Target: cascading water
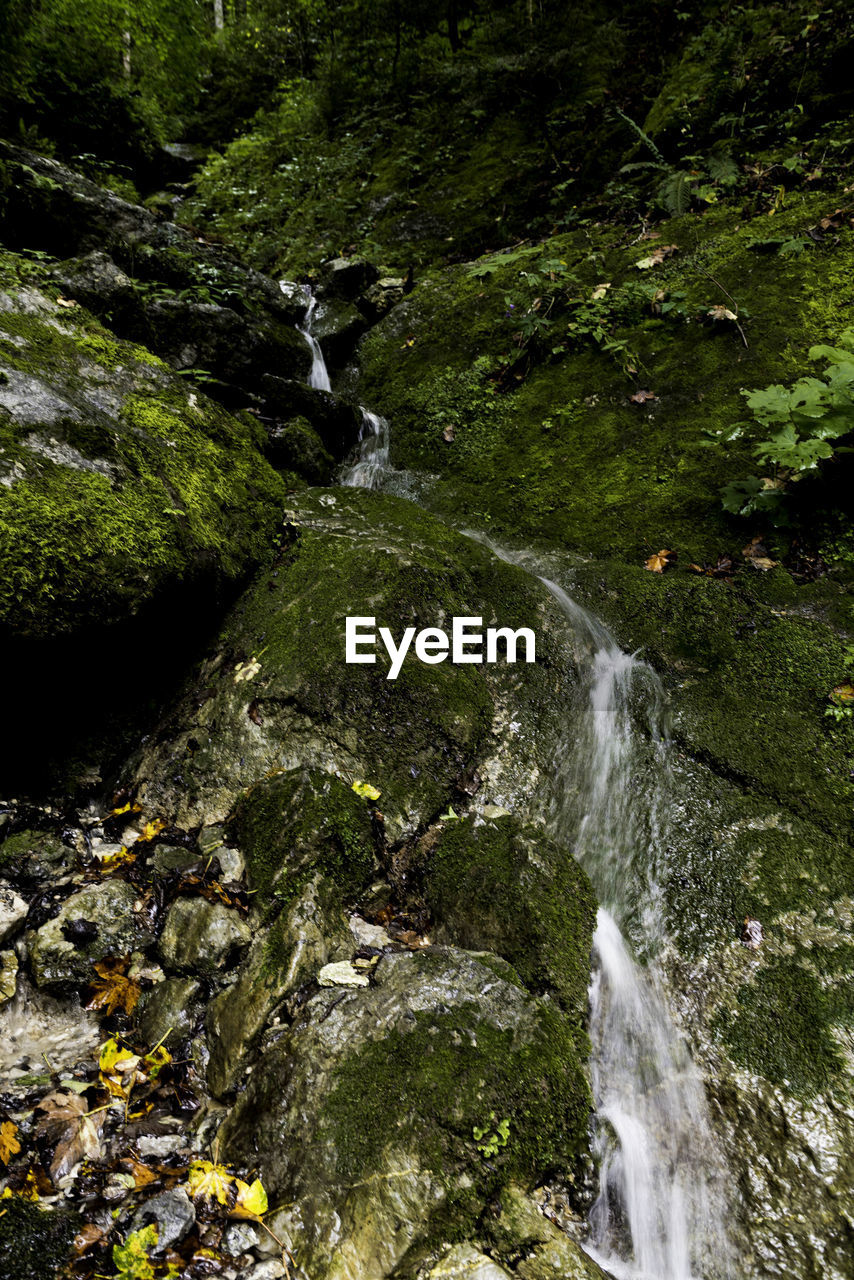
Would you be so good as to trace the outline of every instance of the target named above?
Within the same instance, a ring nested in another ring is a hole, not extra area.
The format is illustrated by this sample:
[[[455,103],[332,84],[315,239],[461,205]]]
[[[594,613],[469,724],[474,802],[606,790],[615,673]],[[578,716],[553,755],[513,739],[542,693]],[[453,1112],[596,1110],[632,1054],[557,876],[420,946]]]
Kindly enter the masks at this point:
[[[665,700],[658,677],[645,663],[621,651],[603,625],[580,608],[557,584],[541,578],[570,622],[578,645],[586,712],[571,724],[572,739],[561,745],[549,815],[553,830],[571,847],[590,876],[601,902],[594,939],[594,974],[590,990],[591,1070],[595,1104],[595,1152],[599,1166],[600,1191],[590,1216],[589,1252],[619,1280],[719,1280],[733,1275],[732,1248],[728,1237],[725,1172],[710,1125],[701,1077],[669,1013],[666,983],[656,954],[664,940],[659,865],[666,829],[667,746],[664,722]],[[641,966],[635,959],[621,929],[640,938],[649,959]],[[646,733],[640,732],[635,721],[643,715]]]
[[[590,990],[591,1080],[596,1108],[594,1146],[599,1168],[599,1193],[589,1217],[588,1252],[618,1280],[729,1280],[733,1275],[733,1252],[726,1226],[725,1172],[708,1118],[702,1079],[669,1012],[667,986],[657,955],[664,940],[659,861],[665,837],[667,757],[664,692],[650,666],[620,650],[609,631],[548,578],[540,577],[570,624],[582,679],[581,706],[568,708],[566,738],[557,753],[547,815],[550,828],[586,868],[601,903],[594,938],[594,972]],[[406,492],[389,462],[389,433],[386,421],[365,409],[357,459],[341,470],[340,481],[346,486]],[[311,306],[304,330],[327,388],[329,381],[320,348],[310,334]],[[648,958],[644,965],[635,959],[623,933],[637,938]],[[511,556],[488,543],[496,553],[532,571],[523,557]]]
[[[331,391],[331,382],[323,353],[319,341],[313,334],[311,330],[313,316],[317,306],[317,300],[307,285],[305,291],[308,298],[308,306],[303,326],[298,330],[309,346],[312,354],[312,365],[308,378],[308,384],[313,388],[325,391]]]

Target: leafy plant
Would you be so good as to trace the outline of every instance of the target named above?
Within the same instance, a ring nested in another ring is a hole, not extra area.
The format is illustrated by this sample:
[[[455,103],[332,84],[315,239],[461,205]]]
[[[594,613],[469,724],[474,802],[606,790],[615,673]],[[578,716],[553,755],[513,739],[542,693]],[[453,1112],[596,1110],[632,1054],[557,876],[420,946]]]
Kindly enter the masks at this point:
[[[816,345],[809,350],[809,360],[828,362],[821,377],[803,377],[789,387],[778,384],[743,393],[756,421],[772,433],[754,446],[754,454],[761,461],[770,465],[771,476],[750,477],[732,482],[721,491],[724,509],[735,514],[748,515],[756,511],[777,511],[791,485],[805,476],[818,473],[822,464],[845,450],[834,442],[854,431],[854,328],[847,328],[840,337],[838,346]],[[738,435],[737,428],[728,438]]]
[[[849,679],[833,688],[828,695],[830,704],[825,711],[825,716],[834,719],[837,723],[854,718],[854,659],[854,644],[848,644],[845,649],[845,659],[844,666]]]
[[[494,1157],[500,1149],[506,1146],[509,1140],[510,1118],[504,1118],[496,1124],[496,1118],[494,1113],[490,1113],[488,1124],[482,1127],[476,1125],[473,1129],[473,1136],[479,1151],[487,1159]]]
[[[112,1253],[118,1276],[123,1280],[154,1280],[155,1272],[148,1252],[158,1243],[158,1228],[153,1223],[128,1235],[123,1245],[114,1245]]]

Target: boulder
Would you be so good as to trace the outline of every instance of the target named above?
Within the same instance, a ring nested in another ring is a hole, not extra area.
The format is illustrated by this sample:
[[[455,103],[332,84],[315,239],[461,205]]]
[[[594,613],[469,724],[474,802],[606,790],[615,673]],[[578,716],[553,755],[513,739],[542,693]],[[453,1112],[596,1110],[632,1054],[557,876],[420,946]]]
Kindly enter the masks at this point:
[[[92,965],[109,957],[127,955],[153,942],[153,935],[145,919],[137,909],[137,891],[125,881],[109,879],[85,887],[67,898],[57,916],[26,936],[30,970],[37,987],[50,987],[79,985],[93,980],[96,976]],[[89,928],[80,928],[81,921]]]
[[[359,339],[369,326],[358,308],[351,302],[333,297],[321,299],[313,315],[311,332],[319,342],[327,364],[334,368],[343,366],[351,356]]]
[[[235,909],[230,909],[219,903],[211,903],[200,897],[180,897],[169,908],[159,942],[159,951],[163,964],[169,969],[180,972],[191,972],[208,975],[223,967],[230,958],[246,947],[250,939],[249,927]]]
[[[0,521],[0,635],[47,637],[129,618],[167,590],[233,582],[268,550],[284,493],[283,481],[261,456],[262,431],[245,420],[232,418],[188,386],[147,350],[114,339],[82,312],[23,282],[0,293]]]
[[[307,418],[303,416],[297,416],[284,423],[270,427],[265,453],[272,466],[278,470],[297,471],[311,484],[324,485],[331,483],[336,461],[324,445],[319,435]]]
[[[275,419],[292,419],[296,416],[305,418],[317,433],[324,447],[335,458],[342,459],[359,440],[362,427],[362,413],[355,404],[333,393],[310,387],[304,383],[269,373],[262,381],[265,415]]]
[[[364,258],[355,256],[350,258],[340,257],[331,260],[323,265],[317,290],[319,295],[341,298],[353,302],[378,278],[379,273],[375,267]]]
[[[302,1007],[292,1025],[264,1053],[221,1133],[223,1150],[258,1167],[272,1202],[291,1205],[274,1216],[272,1226],[299,1255],[300,1274],[319,1280],[389,1277],[407,1253],[432,1237],[458,1238],[480,1218],[485,1201],[514,1177],[533,1184],[552,1164],[570,1172],[586,1147],[590,1097],[572,1026],[552,1003],[534,998],[514,983],[494,957],[436,948],[382,957],[370,988],[323,988]],[[477,1134],[493,1133],[505,1119],[507,1136],[490,1155]]]

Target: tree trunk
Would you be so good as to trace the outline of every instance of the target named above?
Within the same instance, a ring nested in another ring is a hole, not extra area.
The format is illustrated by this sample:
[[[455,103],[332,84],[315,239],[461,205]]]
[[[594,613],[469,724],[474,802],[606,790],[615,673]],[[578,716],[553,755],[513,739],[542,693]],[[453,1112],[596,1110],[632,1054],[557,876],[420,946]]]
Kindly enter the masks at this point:
[[[223,0],[213,0],[213,6],[214,26],[217,31],[224,29],[224,13]]]

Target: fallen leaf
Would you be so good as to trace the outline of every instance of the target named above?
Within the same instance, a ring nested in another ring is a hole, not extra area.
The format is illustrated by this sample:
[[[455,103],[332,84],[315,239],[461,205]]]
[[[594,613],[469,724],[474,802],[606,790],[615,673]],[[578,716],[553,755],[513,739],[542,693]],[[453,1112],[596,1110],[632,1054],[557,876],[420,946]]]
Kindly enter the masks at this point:
[[[138,1070],[140,1063],[140,1057],[120,1045],[115,1037],[111,1037],[102,1047],[99,1059],[99,1065],[101,1080],[112,1096],[126,1101],[138,1077]]]
[[[162,832],[167,826],[167,822],[159,817],[145,824],[139,837],[137,843],[149,842]]]
[[[715,304],[708,310],[707,315],[713,320],[717,322],[729,321],[730,322],[736,322],[738,318],[737,314],[730,309],[720,304]]]
[[[374,801],[379,799],[382,793],[375,787],[369,783],[357,781],[352,784],[352,790],[359,796],[368,800]]]
[[[837,686],[832,689],[829,697],[838,705],[847,705],[854,702],[854,684],[846,683]],[[0,1159],[2,1159],[2,1149],[0,1149]]]
[[[74,1253],[78,1258],[91,1248],[105,1238],[107,1233],[105,1229],[93,1223],[87,1223],[76,1233],[73,1244]]]
[[[611,282],[604,282],[597,285],[594,289],[591,295],[591,300],[594,301],[600,300],[605,297],[606,293],[611,287]]]
[[[94,968],[100,980],[94,986],[92,997],[85,1007],[90,1010],[104,1010],[108,1016],[120,1009],[129,1014],[134,1010],[141,994],[141,986],[126,975],[130,961],[128,957],[103,960],[94,964]]]
[[[767,572],[777,566],[779,562],[770,558],[760,536],[755,536],[742,550],[743,557],[756,569],[763,572]]]
[[[648,402],[655,401],[659,398],[655,394],[647,390],[640,390],[629,397],[630,402],[643,405]]]
[[[89,1115],[87,1102],[84,1097],[71,1092],[57,1091],[46,1096],[36,1107],[37,1133],[55,1145],[49,1169],[53,1179],[64,1177],[81,1159],[97,1157],[100,1153],[100,1130],[103,1124],[104,1115],[102,1111]]]
[[[22,1144],[17,1140],[18,1128],[12,1121],[7,1120],[0,1123],[0,1162],[7,1166],[12,1156],[20,1152]]]
[[[130,1233],[123,1245],[114,1245],[112,1250],[113,1262],[116,1267],[118,1275],[123,1280],[154,1280],[155,1272],[148,1253],[157,1243],[159,1232],[157,1225],[150,1224],[141,1229]]]
[[[268,1198],[265,1190],[260,1180],[256,1178],[250,1185],[238,1178],[235,1182],[237,1194],[235,1204],[230,1212],[231,1216],[238,1217],[259,1218],[268,1211]]]
[[[118,852],[102,857],[96,854],[99,859],[99,869],[104,872],[109,872],[121,866],[132,864],[136,860],[138,851],[134,848],[130,848],[122,846]]]
[[[648,257],[642,259],[635,263],[635,267],[640,270],[648,270],[658,265],[678,251],[678,246],[674,245],[665,245],[657,247]]]
[[[734,570],[735,566],[731,557],[724,554],[713,564],[706,562],[702,565],[691,563],[688,567],[689,571],[714,578],[728,579]]]
[[[663,573],[670,565],[675,554],[667,549],[663,549],[648,558],[644,564],[645,569],[657,573]]]
[[[58,306],[69,309],[76,308],[79,304],[73,300],[67,299],[59,295],[56,300]]]
[[[450,443],[454,441],[456,428],[453,424],[449,424],[443,429],[442,437],[445,442]]]
[[[228,1205],[230,1194],[233,1188],[235,1179],[225,1166],[203,1160],[194,1162],[190,1167],[187,1186],[188,1195],[193,1199],[200,1198],[214,1200],[224,1206]]]
[[[247,710],[247,714],[251,721],[259,727],[263,725],[263,717],[257,699],[253,699]]]
[[[140,812],[142,807],[138,804],[129,802],[124,805],[111,810],[110,816],[118,816],[126,813],[135,812]]]

